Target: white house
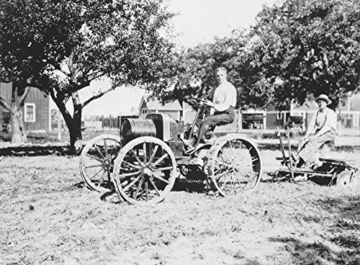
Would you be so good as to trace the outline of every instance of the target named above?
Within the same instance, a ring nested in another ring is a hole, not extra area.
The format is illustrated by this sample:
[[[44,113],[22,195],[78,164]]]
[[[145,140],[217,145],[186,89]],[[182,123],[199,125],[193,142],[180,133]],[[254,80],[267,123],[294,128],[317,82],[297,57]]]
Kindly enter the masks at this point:
[[[168,114],[176,120],[182,120],[182,108],[180,104],[177,100],[169,103],[162,104],[159,100],[155,99],[148,95],[144,95],[140,103],[139,107],[139,111],[140,117],[144,117],[149,113],[161,113]]]

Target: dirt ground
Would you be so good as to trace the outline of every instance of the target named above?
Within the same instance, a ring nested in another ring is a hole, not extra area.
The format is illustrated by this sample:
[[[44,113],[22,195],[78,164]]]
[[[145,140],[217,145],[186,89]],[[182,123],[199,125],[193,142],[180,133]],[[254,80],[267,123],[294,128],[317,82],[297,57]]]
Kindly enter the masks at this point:
[[[6,157],[1,161],[0,186],[0,264],[64,264],[68,265],[85,264],[244,264],[248,265],[283,264],[360,264],[360,180],[347,188],[321,186],[308,182],[295,183],[262,181],[253,193],[248,196],[233,198],[211,197],[201,193],[183,190],[173,191],[166,197],[165,201],[151,208],[143,208],[119,202],[116,196],[96,193],[80,187],[81,178],[78,167],[79,157],[43,156],[45,157]],[[266,172],[275,170],[280,163],[274,159],[281,153],[273,151],[261,151]],[[342,159],[353,160],[359,168],[360,162],[357,153],[344,153],[332,154]],[[262,176],[267,179],[267,173]]]

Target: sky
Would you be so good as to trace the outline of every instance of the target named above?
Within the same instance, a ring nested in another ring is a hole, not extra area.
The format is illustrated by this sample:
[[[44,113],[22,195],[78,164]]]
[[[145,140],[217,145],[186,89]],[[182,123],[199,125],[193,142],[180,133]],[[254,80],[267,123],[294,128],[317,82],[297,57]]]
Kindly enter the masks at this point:
[[[273,0],[167,0],[168,9],[178,15],[172,19],[172,24],[174,29],[173,33],[177,36],[175,40],[177,44],[188,48],[196,46],[198,44],[212,41],[216,37],[222,37],[229,36],[234,29],[239,28],[249,28],[254,24],[257,13],[261,10],[263,5],[271,6],[277,1]],[[141,98],[144,93],[144,90],[126,87],[120,87],[115,90],[92,102],[83,109],[83,116],[98,115],[110,115],[117,116],[121,112],[127,112],[133,107],[138,109]],[[111,86],[107,80],[92,82],[90,87],[83,90],[80,94],[81,100],[86,100],[93,92],[103,88],[105,89]]]

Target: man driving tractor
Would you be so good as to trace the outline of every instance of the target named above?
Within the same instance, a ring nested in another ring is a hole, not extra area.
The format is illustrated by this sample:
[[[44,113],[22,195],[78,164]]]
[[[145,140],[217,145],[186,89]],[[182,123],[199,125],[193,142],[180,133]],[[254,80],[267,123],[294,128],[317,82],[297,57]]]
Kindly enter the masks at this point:
[[[199,129],[196,141],[193,145],[193,139],[185,139],[183,140],[185,144],[188,148],[187,152],[191,152],[196,149],[196,148],[208,130],[215,127],[217,125],[222,125],[229,124],[233,122],[235,118],[235,108],[237,100],[237,91],[235,87],[227,80],[227,70],[223,67],[219,67],[216,71],[216,76],[219,83],[218,87],[215,89],[214,94],[213,101],[206,100],[204,103],[207,106],[211,108],[210,113],[204,120],[199,119],[195,122]]]
[[[326,143],[330,142],[334,143],[336,134],[337,121],[337,117],[334,111],[327,107],[332,102],[327,95],[322,94],[315,99],[316,103],[317,102],[319,109],[314,115],[310,123],[306,132],[305,136],[300,140],[297,153],[292,155],[296,166],[299,167],[305,164],[308,166],[312,165],[312,169],[314,170],[320,167],[322,164],[319,159],[316,155],[319,149]]]

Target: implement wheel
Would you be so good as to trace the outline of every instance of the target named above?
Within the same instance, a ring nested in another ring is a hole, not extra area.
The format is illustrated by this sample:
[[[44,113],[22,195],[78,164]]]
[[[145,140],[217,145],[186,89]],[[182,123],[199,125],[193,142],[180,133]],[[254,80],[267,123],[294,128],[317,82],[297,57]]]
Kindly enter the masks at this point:
[[[262,167],[262,162],[259,150],[257,148],[252,142],[239,135],[229,135],[224,137],[219,138],[212,148],[210,149],[208,157],[209,158],[208,165],[208,176],[210,177],[219,193],[224,196],[234,195],[251,192],[256,188],[261,179]]]
[[[336,184],[336,186],[343,186],[341,187],[349,186],[351,182],[352,178],[352,176],[353,172],[349,170],[345,170],[343,171],[337,175]]]
[[[113,164],[116,157],[122,146],[119,136],[111,135],[105,135],[105,134],[96,137],[89,141],[84,148],[81,153],[80,160],[80,169],[81,175],[88,188],[92,190],[100,192],[109,191],[112,185],[111,180],[111,174],[113,170]]]
[[[119,154],[115,161],[113,179],[115,187],[120,199],[124,199],[131,204],[144,205],[152,205],[162,201],[171,190],[174,184],[176,177],[176,161],[173,153],[168,145],[159,139],[152,137],[141,137],[133,140],[126,144]]]

